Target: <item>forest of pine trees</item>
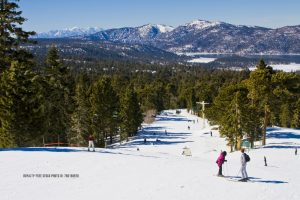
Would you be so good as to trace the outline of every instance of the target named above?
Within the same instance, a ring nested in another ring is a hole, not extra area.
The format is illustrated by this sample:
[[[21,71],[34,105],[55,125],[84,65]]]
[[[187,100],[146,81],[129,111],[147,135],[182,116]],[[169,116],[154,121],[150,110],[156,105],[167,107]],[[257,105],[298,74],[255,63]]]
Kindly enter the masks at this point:
[[[275,71],[261,60],[258,64],[256,70],[251,72],[249,70],[237,71],[210,69],[174,64],[162,65],[127,62],[99,61],[96,67],[90,69],[83,68],[77,63],[75,68],[68,63],[64,63],[59,54],[59,48],[51,46],[42,62],[19,46],[30,41],[29,37],[35,33],[22,30],[21,26],[25,20],[21,14],[15,1],[0,0],[0,88],[0,147],[42,146],[46,143],[60,143],[67,146],[82,146],[87,144],[88,135],[93,134],[96,140],[96,146],[103,147],[114,142],[126,141],[130,137],[136,135],[146,113],[150,110],[157,112],[168,109],[186,108],[200,115],[201,111],[196,102],[202,101],[209,102],[208,109],[204,111],[211,123],[220,125],[220,134],[225,137],[233,150],[240,148],[242,138],[248,137],[253,145],[254,141],[262,140],[265,145],[267,126],[300,127],[300,75],[295,73],[288,73],[280,71]]]

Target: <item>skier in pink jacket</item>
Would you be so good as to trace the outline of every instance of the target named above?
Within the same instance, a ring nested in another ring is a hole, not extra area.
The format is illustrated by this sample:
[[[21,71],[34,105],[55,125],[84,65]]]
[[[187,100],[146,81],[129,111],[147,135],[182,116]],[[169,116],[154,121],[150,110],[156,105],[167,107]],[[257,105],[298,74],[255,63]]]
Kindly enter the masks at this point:
[[[227,162],[227,160],[225,160],[225,158],[227,154],[227,153],[228,152],[225,151],[221,152],[221,153],[216,162],[218,165],[219,169],[218,174],[217,176],[224,177],[222,173],[222,166],[224,162]]]

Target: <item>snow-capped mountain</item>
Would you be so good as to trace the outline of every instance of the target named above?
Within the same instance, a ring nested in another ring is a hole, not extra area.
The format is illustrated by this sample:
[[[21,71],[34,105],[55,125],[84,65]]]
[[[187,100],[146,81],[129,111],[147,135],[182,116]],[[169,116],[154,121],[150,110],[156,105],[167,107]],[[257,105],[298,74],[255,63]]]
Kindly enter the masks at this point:
[[[104,41],[121,44],[120,43],[133,45],[135,44],[152,46],[173,53],[184,53],[188,52],[197,53],[219,53],[242,54],[300,54],[300,25],[296,26],[290,26],[274,29],[255,26],[235,25],[223,22],[215,22],[203,20],[196,20],[189,23],[174,28],[170,26],[157,24],[148,24],[137,27],[128,27],[103,30],[96,28],[84,29],[76,28],[57,31],[51,31],[47,33],[41,33],[36,36],[39,38],[52,38],[65,37],[81,39],[86,42],[90,41],[95,42],[100,41]]]
[[[235,25],[223,22],[212,22],[201,20],[197,20],[192,22],[176,28],[171,32],[165,34],[158,38],[155,45],[166,50],[174,52],[198,52],[221,53],[234,53],[253,52],[256,48],[250,48],[257,42],[264,42],[260,39],[268,32],[274,30],[269,28]]]
[[[38,33],[33,37],[36,38],[59,38],[70,37],[83,36],[93,34],[97,32],[102,31],[103,29],[98,27],[94,27],[84,28],[74,27],[72,28],[68,28],[61,30],[52,30],[48,32],[44,32]]]
[[[223,22],[212,22],[204,20],[196,20],[194,21],[190,22],[192,23],[188,23],[184,26],[191,28],[196,29],[203,29],[216,26],[220,25]]]
[[[226,53],[249,54],[258,54],[262,53],[267,54],[291,54],[300,53],[300,26],[292,26],[275,29],[261,27],[255,26],[235,25],[223,22],[214,22],[203,20],[196,20],[175,28],[169,26],[148,24],[140,27],[130,27],[115,29],[111,29],[102,31],[85,37],[94,40],[101,40],[133,44],[145,44],[154,46],[161,49],[175,53],[190,52],[213,53]]]
[[[255,26],[235,25],[223,22],[212,22],[201,20],[197,20],[176,28],[173,31],[160,35],[153,44],[157,47],[161,48],[165,50],[177,53],[182,52],[223,53],[248,54],[300,54],[300,26],[289,26],[276,29],[267,28]]]
[[[138,43],[142,44],[151,42],[155,40],[158,37],[163,34],[173,31],[174,28],[170,26],[163,25],[157,24],[147,24],[142,26],[136,27],[128,27],[113,29],[105,30],[88,36],[86,37],[95,40],[104,40],[121,42],[126,43]]]

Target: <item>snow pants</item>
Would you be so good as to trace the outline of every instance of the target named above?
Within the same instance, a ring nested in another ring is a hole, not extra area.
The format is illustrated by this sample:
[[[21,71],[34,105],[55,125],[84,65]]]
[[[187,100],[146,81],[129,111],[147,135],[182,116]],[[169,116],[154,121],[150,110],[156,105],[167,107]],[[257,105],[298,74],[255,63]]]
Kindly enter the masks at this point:
[[[93,148],[93,151],[95,151],[94,145],[94,141],[89,141],[88,150],[89,152],[90,148]]]
[[[222,165],[220,166],[219,167],[218,175],[223,175],[222,172]]]
[[[241,170],[242,177],[243,179],[248,178],[248,176],[246,170],[246,164],[244,165],[242,165]]]

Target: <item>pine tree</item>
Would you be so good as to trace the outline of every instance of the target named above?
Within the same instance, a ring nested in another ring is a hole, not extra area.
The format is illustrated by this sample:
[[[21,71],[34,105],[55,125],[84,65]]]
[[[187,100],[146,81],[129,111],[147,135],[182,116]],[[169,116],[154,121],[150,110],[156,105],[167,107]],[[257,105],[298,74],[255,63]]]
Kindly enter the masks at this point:
[[[69,143],[74,144],[78,146],[87,145],[87,139],[91,130],[90,126],[91,122],[89,116],[90,111],[90,107],[88,101],[88,94],[89,82],[88,78],[85,74],[81,74],[79,78],[76,85],[75,92],[75,109],[71,117],[71,122],[72,126],[71,129],[68,134],[68,139]]]
[[[258,130],[259,124],[257,118],[257,114],[255,110],[251,105],[249,99],[247,98],[248,92],[247,88],[242,84],[238,84],[234,85],[225,85],[221,87],[218,96],[214,99],[212,107],[207,109],[207,115],[210,119],[213,122],[220,125],[220,131],[221,135],[225,136],[232,151],[235,149],[239,150],[241,147],[242,138],[246,136],[250,139],[252,146],[254,141],[256,140],[259,133]]]
[[[121,133],[120,137],[121,141],[123,140],[127,140],[129,136],[133,136],[137,133],[138,129],[143,121],[143,117],[138,100],[137,93],[133,90],[131,86],[129,86],[126,90],[121,100],[120,116],[121,120]]]
[[[26,32],[18,25],[22,25],[25,20],[23,17],[21,17],[22,12],[16,10],[20,7],[15,3],[18,0],[0,0],[0,74],[9,67],[12,61],[27,62],[32,58],[31,54],[19,48],[21,44],[29,42],[29,36],[36,34],[33,32]]]
[[[0,90],[1,95],[0,98],[0,140],[0,146],[4,147],[13,146],[20,146],[41,145],[42,141],[41,135],[45,131],[44,116],[45,105],[43,88],[42,88],[40,76],[33,72],[30,66],[23,63],[13,62],[10,68],[3,73],[1,77]]]
[[[263,60],[260,60],[259,64],[257,65],[256,70],[250,73],[250,78],[245,81],[245,85],[246,84],[249,91],[248,97],[251,99],[251,104],[256,107],[259,111],[263,122],[262,125],[263,129],[262,130],[262,144],[265,145],[266,143],[266,129],[269,124],[270,120],[270,115],[273,104],[272,100],[274,99],[273,94],[272,75],[275,73],[271,67],[267,66]]]
[[[69,69],[63,65],[63,64],[60,60],[56,47],[52,46],[49,50],[47,55],[45,71],[45,75],[46,79],[45,86],[47,92],[46,99],[47,103],[48,127],[48,132],[45,136],[46,140],[51,142],[58,141],[67,143],[67,135],[70,130],[71,126],[71,111],[74,107],[73,94],[74,87],[73,78],[71,77]]]
[[[300,100],[299,98],[297,102],[296,100],[294,112],[292,120],[291,125],[293,128],[299,128],[300,126]]]
[[[194,113],[196,110],[196,96],[194,88],[189,88],[187,91],[186,99],[187,103],[187,106],[188,110],[192,110]]]
[[[104,76],[94,83],[91,87],[89,101],[91,108],[90,118],[92,123],[92,127],[93,133],[96,137],[98,145],[101,147],[106,147],[106,140],[109,135],[111,142],[113,136],[116,132],[118,128],[117,126],[119,109],[119,99],[117,95],[112,86],[110,77]]]
[[[300,83],[299,85],[300,79],[298,74],[292,73],[282,72],[278,72],[272,76],[273,92],[276,98],[275,97],[274,103],[276,107],[281,109],[274,109],[273,114],[275,118],[273,123],[286,127],[290,127],[293,116],[293,112],[295,109],[296,103],[300,96],[299,92],[300,90]]]

